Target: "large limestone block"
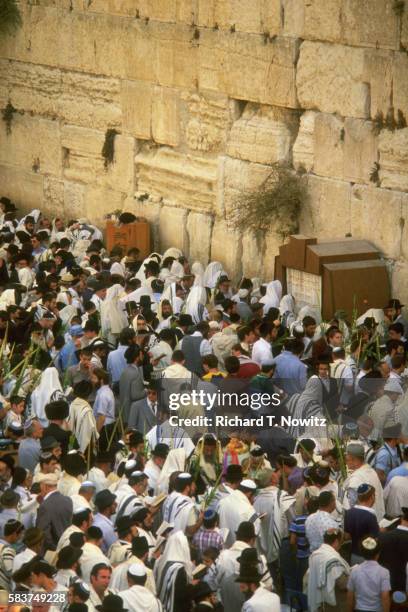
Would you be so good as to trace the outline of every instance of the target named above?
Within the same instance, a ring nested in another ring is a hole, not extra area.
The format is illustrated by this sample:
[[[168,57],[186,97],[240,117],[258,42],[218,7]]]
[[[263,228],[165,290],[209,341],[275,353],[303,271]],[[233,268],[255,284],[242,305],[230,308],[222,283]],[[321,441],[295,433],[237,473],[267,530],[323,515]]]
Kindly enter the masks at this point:
[[[48,175],[44,177],[43,209],[42,207],[43,214],[47,214],[52,218],[61,213],[56,211],[64,211],[64,181]]]
[[[215,204],[217,181],[217,160],[182,154],[163,147],[158,150],[146,148],[135,156],[137,179],[137,190],[158,197],[164,198],[184,207],[203,212],[211,212],[214,208]]]
[[[268,282],[274,278],[275,264],[275,259],[279,254],[279,247],[284,243],[280,235],[275,232],[273,226],[270,231],[268,231],[264,239],[264,248],[262,261],[263,265],[261,275],[260,273],[261,278],[264,282]]]
[[[0,182],[2,195],[10,198],[16,205],[19,209],[19,214],[30,211],[35,208],[41,209],[43,200],[44,184],[44,176],[27,171],[20,168],[0,164]]]
[[[300,104],[305,109],[318,109],[324,112],[337,113],[343,116],[359,117],[364,118],[369,116],[370,108],[370,93],[368,84],[363,82],[364,68],[364,50],[355,48],[306,41],[301,45],[296,77],[297,91]]]
[[[74,123],[81,126],[101,129],[105,130],[107,126],[112,127],[120,126],[122,119],[122,113],[120,101],[120,80],[68,71],[61,71],[61,95],[58,101],[57,114],[68,123]]]
[[[361,182],[368,183],[370,179],[370,175],[378,158],[378,150],[377,139],[373,131],[373,127],[372,123],[364,120],[347,118],[345,122],[344,155],[344,178],[353,182]]]
[[[229,137],[227,151],[229,156],[244,160],[265,164],[270,164],[283,161],[289,161],[292,141],[292,135],[288,126],[282,121],[276,121],[268,110],[264,108],[260,109],[250,103],[246,108],[242,116],[232,126]]]
[[[136,0],[135,4],[140,13],[140,17],[147,18],[157,21],[172,22],[176,22],[177,6],[177,0]]]
[[[408,11],[404,9],[404,11],[400,19],[401,19],[401,45],[405,50],[408,49]]]
[[[160,251],[159,226],[159,220],[161,207],[161,203],[153,201],[151,198],[144,198],[140,199],[136,196],[132,198],[127,198],[124,204],[124,210],[132,212],[137,216],[142,217],[149,221],[152,246],[152,250],[156,251]]]
[[[349,45],[390,49],[399,50],[399,21],[394,8],[395,0],[376,0],[368,4],[359,0],[344,0],[341,4],[341,14],[342,36],[344,42]]]
[[[362,79],[370,85],[370,113],[373,120],[378,113],[382,113],[385,118],[391,103],[391,91],[393,87],[393,69],[394,55],[391,51],[380,49],[365,49],[365,72]]]
[[[88,183],[98,183],[99,186],[128,193],[133,192],[134,188],[134,166],[135,142],[133,138],[127,136],[117,135],[114,141],[114,158],[113,163],[105,167],[102,151],[105,139],[105,134],[99,131],[68,125],[62,128],[61,142],[65,152],[65,158],[64,177],[70,181]]]
[[[356,184],[351,189],[351,233],[353,238],[368,239],[383,252],[386,257],[397,258],[402,255],[402,244],[408,241],[408,229],[406,225],[401,229],[400,221],[407,212],[407,206],[403,207],[403,194],[390,190]]]
[[[311,40],[320,40],[334,42],[341,42],[341,10],[342,0],[314,0],[310,1],[300,0],[283,0],[284,16],[284,31],[285,35]]]
[[[310,175],[308,178],[308,199],[302,208],[300,218],[300,233],[313,236],[321,236],[328,239],[333,238],[341,238],[350,232],[350,184],[344,181],[336,180]]]
[[[262,254],[264,250],[264,237],[261,232],[245,231],[242,236],[242,272],[243,276],[251,278],[256,277],[262,277],[264,269]]]
[[[100,226],[104,226],[106,215],[116,210],[122,210],[126,196],[126,194],[120,191],[107,188],[97,185],[88,185],[85,190],[85,195],[84,200],[85,207],[84,211],[87,218],[91,219]]]
[[[251,33],[265,33],[272,36],[278,34],[280,27],[280,3],[275,0],[271,2],[270,0],[199,0],[198,5],[198,25],[204,27],[218,28],[225,31],[232,31]]]
[[[60,127],[58,122],[14,113],[11,125],[11,133],[7,134],[5,121],[0,121],[0,163],[17,166],[26,171],[60,176],[62,168],[62,161],[60,141]]]
[[[408,124],[408,57],[407,53],[394,53],[393,74],[393,103],[396,114],[398,110],[401,110]]]
[[[343,178],[344,148],[344,137],[345,133],[343,121],[334,115],[320,113],[315,117],[314,132],[314,138],[315,142],[314,153],[314,164],[313,169],[315,174],[328,177],[337,178]]]
[[[215,95],[208,92],[204,95],[198,93],[183,92],[182,97],[185,108],[184,113],[188,113],[188,119],[184,121],[182,126],[185,130],[184,138],[191,150],[218,152],[225,149],[226,141],[229,128],[231,121],[230,103],[227,97],[223,95]]]
[[[222,168],[220,168],[220,179],[222,176],[222,186],[220,183],[220,189],[222,189],[222,196],[218,200],[218,214],[225,214],[227,219],[233,217],[234,210],[240,205],[240,201],[245,199],[245,195],[257,190],[270,174],[271,170],[269,166],[226,157]]]
[[[295,68],[298,51],[298,42],[293,39],[278,37],[265,45],[261,36],[259,39],[242,34],[235,34],[229,41],[228,49],[225,58],[226,65],[224,75],[226,92],[232,97],[267,104],[292,108],[297,108],[295,77]]]
[[[226,45],[223,42],[224,33],[212,30],[200,30],[200,43],[198,47],[198,56],[197,60],[198,64],[198,83],[200,90],[207,90],[217,92],[226,92],[224,81],[224,74],[227,51]]]
[[[380,166],[380,174],[381,186],[387,188],[408,191],[408,128],[394,131],[383,130],[380,135],[378,144],[380,156],[379,162]]]
[[[186,252],[188,247],[188,241],[187,228],[186,224],[188,212],[184,209],[166,205],[162,207],[160,211],[159,234],[161,252],[164,252],[167,248],[174,247],[178,248],[184,252]]]
[[[157,59],[156,63],[157,77],[158,84],[168,87],[177,87],[191,89],[197,88],[198,82],[198,58],[200,45],[192,45],[193,30],[179,26],[180,29],[168,33],[164,33],[157,42]],[[147,80],[152,80],[151,77]]]
[[[155,87],[152,99],[152,135],[154,140],[161,144],[165,144],[176,147],[179,143],[179,123],[180,123],[178,111],[178,92],[172,89],[161,87]]]
[[[86,213],[85,200],[86,188],[85,184],[68,181],[64,181],[64,217],[68,219],[74,219],[83,217]],[[92,219],[94,218],[92,212]]]
[[[303,169],[310,171],[313,169],[314,161],[314,137],[315,121],[317,114],[315,111],[307,111],[302,114],[300,121],[300,125],[298,135],[294,144],[292,152],[293,156],[293,164],[296,170]]]
[[[241,235],[224,220],[216,219],[213,228],[211,242],[211,246],[210,261],[218,261],[222,263],[226,271],[232,280],[237,281],[240,279],[242,272],[242,240]]]
[[[187,219],[187,230],[189,246],[189,257],[191,261],[200,261],[203,265],[207,264],[209,260],[213,219],[210,215],[200,214],[202,213],[189,212]]]
[[[152,106],[153,89],[152,84],[144,81],[132,81],[124,80],[122,82],[121,101],[123,117],[123,127],[124,131],[138,138],[150,140],[151,136]]]

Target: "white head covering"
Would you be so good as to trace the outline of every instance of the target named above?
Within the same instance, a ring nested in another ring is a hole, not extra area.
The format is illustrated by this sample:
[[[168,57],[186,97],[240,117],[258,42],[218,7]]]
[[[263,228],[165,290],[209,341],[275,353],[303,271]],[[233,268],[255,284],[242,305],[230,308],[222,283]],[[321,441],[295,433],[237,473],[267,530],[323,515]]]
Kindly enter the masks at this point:
[[[157,493],[167,493],[170,475],[174,472],[179,471],[183,472],[185,468],[186,458],[186,452],[184,448],[179,448],[175,449],[171,449],[168,454],[159,476],[157,484]]]
[[[214,289],[218,280],[219,276],[224,273],[223,267],[221,263],[216,261],[208,264],[204,274],[203,282],[205,287],[210,287],[208,288]]]
[[[7,289],[1,294],[0,299],[0,309],[2,310],[6,310],[8,306],[17,304],[15,302],[15,290],[13,289]]]
[[[260,303],[264,304],[264,315],[268,313],[271,308],[278,308],[279,306],[282,295],[282,286],[279,280],[274,280],[267,284],[266,293],[260,300]]]
[[[45,413],[45,405],[52,401],[62,399],[64,396],[57,369],[54,367],[48,367],[42,372],[39,384],[32,393],[31,398],[31,411],[40,421],[44,425],[48,426],[48,420]]]
[[[162,261],[168,257],[172,257],[176,259],[176,260],[180,258],[183,254],[181,250],[175,247],[169,247],[164,253],[162,257]]]
[[[119,300],[122,296],[124,292],[123,286],[118,283],[110,287],[107,291],[105,300],[101,303],[101,327],[102,335],[105,335],[110,332],[113,334],[118,334],[128,325],[126,314]]]
[[[181,531],[177,531],[168,537],[163,553],[157,563],[157,574],[159,581],[161,573],[168,562],[180,562],[185,568],[187,575],[191,577],[193,567],[192,565],[188,541],[186,535]]]
[[[195,286],[204,286],[204,275],[205,273],[203,265],[199,262],[197,261],[192,264],[191,269],[191,273],[195,276],[194,283]]]
[[[205,287],[193,286],[187,298],[186,302],[185,313],[191,315],[194,323],[198,323],[203,320],[203,318],[205,311],[205,306],[207,302],[207,293]]]

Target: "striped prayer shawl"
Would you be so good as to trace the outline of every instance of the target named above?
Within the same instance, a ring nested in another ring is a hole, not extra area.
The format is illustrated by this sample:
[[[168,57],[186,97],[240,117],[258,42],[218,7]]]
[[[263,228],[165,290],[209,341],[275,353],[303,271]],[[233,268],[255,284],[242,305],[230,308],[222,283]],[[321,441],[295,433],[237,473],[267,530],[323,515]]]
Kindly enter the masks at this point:
[[[295,394],[290,397],[284,406],[288,412],[292,419],[307,419],[313,417],[321,417],[323,413],[323,408],[317,401],[312,399],[307,401],[306,403],[301,401],[301,394]],[[288,434],[293,438],[297,438],[304,433],[306,426],[302,425],[290,425],[287,429]]]
[[[173,612],[175,592],[175,584],[179,570],[183,568],[183,564],[179,562],[170,561],[164,566],[157,588],[157,592],[160,600],[163,606],[163,610],[166,612]]]

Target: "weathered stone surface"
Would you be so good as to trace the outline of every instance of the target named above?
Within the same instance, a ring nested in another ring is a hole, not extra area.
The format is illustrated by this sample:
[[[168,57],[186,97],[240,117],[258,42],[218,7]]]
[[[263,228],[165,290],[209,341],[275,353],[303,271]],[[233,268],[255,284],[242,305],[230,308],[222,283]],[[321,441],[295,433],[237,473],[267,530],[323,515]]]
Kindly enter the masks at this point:
[[[246,277],[252,278],[255,277],[263,277],[264,273],[263,266],[264,268],[263,259],[261,255],[264,249],[264,236],[260,233],[255,233],[251,231],[243,232],[242,239],[242,274]]]
[[[198,211],[211,212],[215,204],[217,169],[217,163],[211,159],[202,158],[184,155],[166,148],[162,148],[158,150],[144,150],[136,155],[137,189],[153,195],[162,197],[181,205]]]
[[[179,143],[179,129],[178,100],[178,94],[176,90],[160,87],[155,87],[153,92],[152,103],[152,135],[154,140],[161,144],[165,144],[176,147]]]
[[[373,119],[381,112],[386,117],[391,101],[391,91],[393,79],[393,53],[389,51],[383,50],[365,49],[364,60],[364,73],[363,78],[365,82],[369,83],[370,89],[370,114]]]
[[[123,116],[123,127],[126,132],[139,138],[148,140],[151,138],[152,104],[153,88],[150,83],[142,81],[137,82],[124,80],[122,83],[121,100]]]
[[[222,200],[218,200],[218,214],[225,214],[226,218],[230,218],[240,199],[247,193],[256,190],[265,180],[269,175],[271,171],[269,166],[265,165],[248,162],[226,157],[222,171],[222,178],[223,182],[221,186],[222,194]]]
[[[236,32],[257,33],[266,33],[270,35],[274,35],[278,34],[280,27],[280,7],[279,2],[271,2],[268,0],[199,0],[198,21],[198,25],[212,28],[216,27],[222,30],[230,30],[232,27]]]
[[[92,217],[101,227],[105,224],[105,218],[108,213],[111,213],[116,210],[122,210],[126,195],[125,193],[98,185],[89,185],[86,187],[84,200],[85,208],[83,212],[82,210],[81,216],[85,215],[88,219]]]
[[[351,190],[351,233],[354,238],[369,238],[371,242],[383,252],[386,257],[398,258],[402,256],[403,244],[408,242],[408,229],[405,223],[402,228],[399,221],[407,215],[407,204],[403,205],[403,193],[355,184]]]
[[[363,182],[368,183],[370,179],[370,175],[378,158],[378,150],[377,139],[373,131],[373,126],[371,122],[358,119],[345,119],[344,158],[344,170],[343,174],[344,178],[353,182]]]
[[[314,128],[314,138],[315,142],[314,153],[314,164],[313,169],[315,174],[328,177],[343,178],[344,150],[344,141],[345,135],[344,122],[336,116],[330,114],[318,113],[315,119]]]
[[[265,164],[289,161],[291,154],[291,146],[293,139],[291,132],[284,122],[275,120],[267,107],[260,108],[255,105],[248,104],[242,116],[232,126],[227,147],[227,152],[229,156],[244,160]]]
[[[188,237],[186,228],[187,214],[187,210],[170,206],[162,206],[160,211],[159,230],[160,247],[162,252],[171,247],[176,247],[183,251],[187,251],[188,245]]]
[[[368,84],[363,82],[364,68],[364,53],[362,49],[306,41],[301,45],[296,77],[297,92],[300,104],[304,109],[318,109],[324,112],[337,113],[343,116],[359,117],[364,118],[369,116],[370,93]]]
[[[225,220],[216,219],[213,228],[211,242],[211,250],[210,257],[211,261],[220,261],[225,268],[226,272],[236,281],[240,278],[242,270],[242,239],[239,233],[228,225]]]
[[[11,132],[7,134],[5,121],[0,121],[0,164],[14,165],[26,171],[44,174],[52,174],[60,177],[62,166],[60,139],[60,127],[58,122],[35,118],[14,112],[11,125]]]
[[[185,139],[190,149],[194,150],[215,152],[224,149],[227,136],[227,132],[230,124],[230,106],[227,97],[210,94],[203,95],[187,92],[182,97],[185,104],[188,115],[185,125]]]
[[[344,0],[341,3],[342,40],[345,44],[365,47],[368,46],[399,50],[399,21],[394,8],[394,0],[378,0],[368,5],[358,0]]]
[[[315,119],[318,114],[314,111],[306,111],[301,115],[299,131],[293,147],[293,164],[296,170],[303,169],[310,171],[313,169],[314,161],[314,139]]]
[[[407,53],[395,53],[393,67],[393,104],[396,115],[398,110],[401,110],[408,124],[408,97],[407,93],[408,89],[408,57]]]
[[[211,238],[213,222],[213,218],[209,215],[205,215],[200,213],[190,212],[187,218],[187,230],[189,245],[189,254],[192,261],[199,261],[204,265],[208,264],[211,244]]]
[[[327,239],[343,237],[350,232],[350,184],[343,181],[336,180],[310,175],[308,178],[308,188],[309,196],[308,200],[301,210],[300,221],[300,233],[313,236],[320,236]]]
[[[86,210],[85,205],[85,197],[86,187],[84,184],[67,181],[64,181],[64,207],[63,211],[66,218],[79,218],[84,216]],[[90,211],[92,215],[92,220],[94,217],[94,211]]]
[[[383,130],[379,136],[380,170],[380,174],[381,186],[387,188],[408,191],[408,128],[394,131]]]
[[[282,239],[272,228],[266,235],[264,241],[264,249],[262,261],[263,267],[261,278],[265,280],[269,280],[274,278],[275,266],[275,258],[279,253],[279,248],[283,243]]]
[[[341,42],[341,10],[342,0],[313,0],[311,3],[304,0],[283,0],[284,12],[284,33],[289,36],[293,36],[311,40],[320,40],[334,42]]]
[[[284,35],[299,37],[303,39],[341,43],[354,46],[382,48],[399,50],[399,26],[397,17],[393,9],[393,0],[378,0],[369,5],[357,0],[283,0],[284,14]]]
[[[52,218],[54,218],[57,210],[64,210],[64,183],[62,180],[56,179],[50,176],[44,176],[44,182],[43,205],[42,209],[44,214],[48,214]]]
[[[43,200],[43,188],[44,178],[42,175],[23,170],[23,169],[5,165],[0,165],[0,182],[2,195],[10,198],[17,206],[20,210],[27,211],[36,208],[41,208]]]

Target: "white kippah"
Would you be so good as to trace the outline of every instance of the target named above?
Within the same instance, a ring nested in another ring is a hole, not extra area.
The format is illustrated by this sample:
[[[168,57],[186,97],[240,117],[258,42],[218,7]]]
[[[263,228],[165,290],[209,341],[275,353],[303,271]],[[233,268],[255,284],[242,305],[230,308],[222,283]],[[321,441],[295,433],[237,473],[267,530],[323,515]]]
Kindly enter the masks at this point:
[[[192,477],[193,476],[189,473],[187,472],[183,472],[185,473],[181,473],[178,475],[178,479],[191,479]]]
[[[144,565],[140,563],[134,563],[129,566],[128,571],[129,574],[135,577],[141,577],[146,576],[146,569]]]
[[[81,507],[73,511],[73,514],[79,514],[88,510],[90,510],[89,508],[82,506],[84,507]]]
[[[241,481],[240,486],[241,486],[248,489],[255,490],[256,490],[256,485],[254,481],[250,479],[245,479]]]
[[[132,468],[136,466],[136,461],[133,459],[126,461],[125,465],[125,469],[127,470]]]
[[[85,488],[96,488],[96,485],[91,481],[83,481],[80,486],[80,489]]]

